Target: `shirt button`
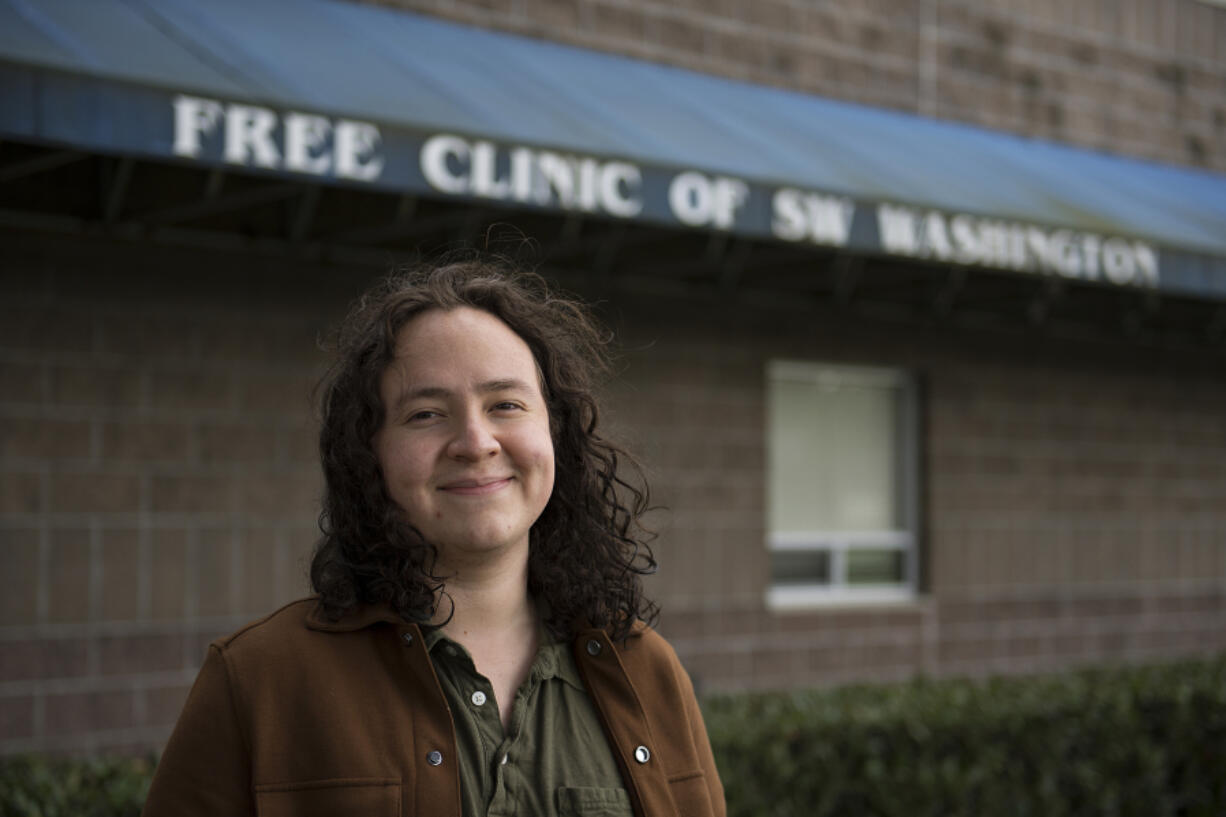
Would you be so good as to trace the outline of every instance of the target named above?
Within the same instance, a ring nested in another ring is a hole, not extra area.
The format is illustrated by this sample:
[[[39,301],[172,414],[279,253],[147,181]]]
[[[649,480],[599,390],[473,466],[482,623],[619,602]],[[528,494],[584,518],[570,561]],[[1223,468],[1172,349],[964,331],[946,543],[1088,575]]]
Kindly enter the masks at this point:
[[[447,645],[445,649],[446,654],[451,657],[457,657],[458,653],[455,647],[451,645]]]
[[[600,642],[595,639],[592,639],[587,642],[586,647],[587,652],[592,656],[598,656],[603,648]]]
[[[501,757],[500,765],[506,765],[508,761],[508,755],[504,754],[502,758]]]
[[[637,762],[644,764],[648,762],[650,758],[650,752],[646,746],[640,745],[635,750],[634,756]]]
[[[443,760],[442,753],[434,749],[427,754],[427,762],[433,766],[438,766],[442,764]]]
[[[486,694],[479,690],[473,692],[471,696],[471,702],[477,706],[482,706],[486,701]]]
[[[412,633],[408,632],[404,632],[402,636],[403,641],[406,646],[411,646],[414,639]]]

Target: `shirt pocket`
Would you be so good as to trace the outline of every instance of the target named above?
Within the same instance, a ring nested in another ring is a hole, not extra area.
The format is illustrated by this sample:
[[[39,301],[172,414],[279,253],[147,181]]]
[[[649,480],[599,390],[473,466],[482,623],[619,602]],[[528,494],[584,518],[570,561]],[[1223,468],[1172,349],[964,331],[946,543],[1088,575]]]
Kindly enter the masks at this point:
[[[558,817],[632,817],[633,811],[627,791],[619,788],[578,787],[559,787],[555,793],[555,797]]]
[[[400,817],[401,785],[399,778],[350,778],[261,785],[255,786],[256,810],[258,817],[338,817],[342,815],[361,815],[365,817]]]

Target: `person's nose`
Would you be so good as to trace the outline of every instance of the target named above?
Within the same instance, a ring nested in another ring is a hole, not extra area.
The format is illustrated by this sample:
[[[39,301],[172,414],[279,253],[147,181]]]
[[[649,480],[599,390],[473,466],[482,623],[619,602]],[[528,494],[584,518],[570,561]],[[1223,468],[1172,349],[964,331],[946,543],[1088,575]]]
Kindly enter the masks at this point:
[[[448,447],[448,455],[457,459],[476,461],[496,455],[500,449],[500,445],[491,425],[491,419],[482,411],[468,411],[460,419]]]

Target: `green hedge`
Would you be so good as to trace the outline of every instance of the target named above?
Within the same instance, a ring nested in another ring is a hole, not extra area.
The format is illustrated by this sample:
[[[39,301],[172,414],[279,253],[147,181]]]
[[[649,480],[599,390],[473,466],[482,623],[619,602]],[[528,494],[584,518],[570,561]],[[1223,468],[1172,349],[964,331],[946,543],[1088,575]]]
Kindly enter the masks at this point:
[[[921,817],[1106,817],[1196,817],[1226,814],[1226,656],[1171,665],[1091,671],[1045,677],[966,681],[922,681],[890,686],[856,685],[833,690],[710,697],[704,703],[707,725],[725,786],[730,817],[823,817],[827,815]],[[136,817],[148,789],[153,759],[51,759],[23,756],[0,759],[0,817]]]
[[[46,758],[34,756],[14,756],[0,759],[0,817],[138,817],[149,788],[154,766],[154,758]]]
[[[853,686],[835,690],[714,697],[705,702],[706,720],[725,787],[731,817],[858,815],[1012,817],[1226,815],[1226,661],[1225,657],[1160,666],[1123,668],[1039,677],[968,681],[920,681],[894,686]]]

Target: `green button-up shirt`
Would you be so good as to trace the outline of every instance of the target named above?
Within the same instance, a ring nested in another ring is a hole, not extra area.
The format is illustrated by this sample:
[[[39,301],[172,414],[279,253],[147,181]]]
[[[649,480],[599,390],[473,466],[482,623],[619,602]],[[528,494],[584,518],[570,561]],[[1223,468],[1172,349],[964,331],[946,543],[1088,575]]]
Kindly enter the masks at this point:
[[[545,634],[528,676],[513,698],[509,729],[503,731],[499,707],[488,679],[478,672],[466,648],[436,630],[426,634],[426,645],[452,714],[456,730],[463,817],[492,817],[504,815],[540,815],[544,817],[628,817],[633,813],[621,776],[595,708],[582,682],[568,644],[551,642]]]

